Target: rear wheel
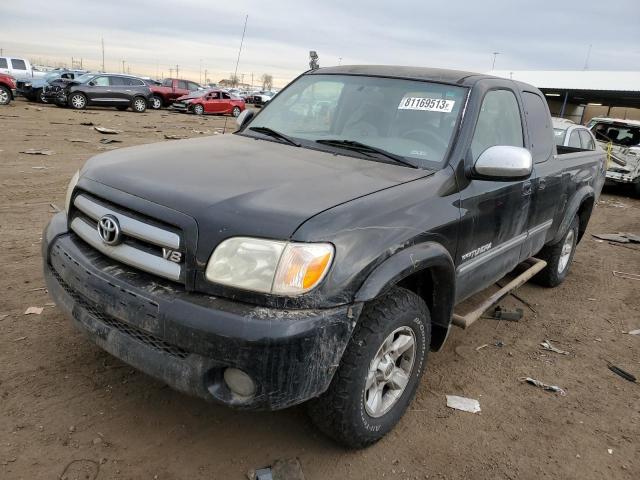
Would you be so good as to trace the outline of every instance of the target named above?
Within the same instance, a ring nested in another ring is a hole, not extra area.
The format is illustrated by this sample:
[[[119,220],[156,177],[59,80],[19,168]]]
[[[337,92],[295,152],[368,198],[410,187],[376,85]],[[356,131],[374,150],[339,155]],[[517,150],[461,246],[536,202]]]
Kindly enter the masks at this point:
[[[327,392],[308,403],[308,412],[315,424],[326,434],[342,444],[351,448],[362,448],[377,442],[396,425],[413,399],[424,370],[430,341],[430,316],[426,304],[420,297],[405,289],[395,287],[387,294],[366,305],[364,309],[337,371]]]
[[[85,109],[87,104],[87,100],[84,94],[80,93],[73,93],[69,98],[69,104],[72,108],[77,109]]]
[[[544,247],[537,257],[547,261],[547,266],[532,279],[541,286],[554,287],[562,283],[567,275],[574,256],[579,232],[579,223],[577,215],[572,221],[569,228],[560,241],[552,245]]]
[[[0,105],[6,105],[10,103],[11,99],[11,93],[9,89],[3,86],[0,86]]]
[[[162,99],[159,97],[155,95],[151,97],[151,108],[157,110],[162,108]]]
[[[240,115],[241,111],[241,109],[237,106],[233,108],[232,113],[233,117],[238,117]]]
[[[200,104],[196,104],[193,108],[193,112],[197,115],[203,115],[204,111],[204,107]]]
[[[135,112],[140,113],[142,113],[146,111],[147,107],[147,102],[145,98],[141,97],[135,97],[133,100],[132,104],[132,108]]]

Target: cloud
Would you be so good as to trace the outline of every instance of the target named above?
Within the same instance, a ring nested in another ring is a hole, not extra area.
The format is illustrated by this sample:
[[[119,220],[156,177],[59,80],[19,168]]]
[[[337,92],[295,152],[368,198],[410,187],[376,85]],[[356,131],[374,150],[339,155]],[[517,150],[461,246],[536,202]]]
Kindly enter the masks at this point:
[[[634,17],[627,14],[636,10],[636,0],[620,0],[613,4],[567,0],[563,2],[502,0],[444,2],[431,0],[376,2],[362,0],[313,2],[309,0],[261,2],[249,0],[221,3],[204,0],[177,1],[173,0],[134,1],[56,0],[52,7],[51,1],[29,0],[28,7],[19,2],[3,2],[0,11],[3,25],[0,42],[6,53],[51,62],[70,62],[71,57],[82,58],[85,66],[96,69],[101,65],[100,39],[105,38],[106,69],[116,71],[122,68],[122,59],[132,72],[149,75],[168,75],[177,63],[185,77],[197,80],[206,68],[214,81],[227,76],[234,70],[245,14],[249,19],[239,70],[249,80],[252,72],[256,79],[263,73],[271,73],[280,86],[307,68],[309,49],[319,51],[321,65],[356,63],[395,64],[457,68],[475,71],[487,71],[491,68],[492,52],[499,51],[496,67],[502,69],[579,69],[583,67],[589,44],[593,44],[589,64],[590,69],[631,70],[640,63],[640,30]],[[615,25],[615,34],[602,34],[611,25]]]

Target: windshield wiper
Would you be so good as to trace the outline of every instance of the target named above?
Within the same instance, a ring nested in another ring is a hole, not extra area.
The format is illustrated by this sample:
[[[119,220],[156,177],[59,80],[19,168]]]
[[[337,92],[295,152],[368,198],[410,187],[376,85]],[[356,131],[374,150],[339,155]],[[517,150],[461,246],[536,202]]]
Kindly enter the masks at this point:
[[[375,153],[386,157],[393,160],[398,163],[414,168],[419,168],[419,166],[409,161],[404,157],[387,151],[383,149],[352,140],[334,139],[320,139],[315,142],[325,145],[339,147],[367,154],[368,153]]]
[[[249,127],[249,130],[255,131],[262,134],[275,138],[283,140],[293,146],[300,147],[301,145],[290,137],[282,133],[267,127],[256,126],[258,127]]]

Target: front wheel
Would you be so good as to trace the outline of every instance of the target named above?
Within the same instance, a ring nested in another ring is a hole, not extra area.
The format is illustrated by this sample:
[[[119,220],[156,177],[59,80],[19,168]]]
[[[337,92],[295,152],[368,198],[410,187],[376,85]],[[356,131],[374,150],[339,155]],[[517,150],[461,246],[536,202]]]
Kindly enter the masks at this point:
[[[6,105],[10,103],[11,99],[11,91],[7,88],[3,86],[0,86],[0,105]]]
[[[162,108],[162,99],[156,95],[155,95],[151,97],[151,105],[152,109],[157,110]]]
[[[233,117],[238,117],[240,115],[241,111],[241,109],[237,106],[233,108],[232,113]]]
[[[40,102],[43,103],[48,103],[48,100],[45,95],[44,89],[40,89],[39,92],[38,97]]]
[[[425,303],[420,297],[405,289],[395,287],[387,294],[373,301],[365,306],[339,367],[328,390],[318,398],[309,402],[308,411],[312,420],[323,432],[345,446],[352,448],[363,448],[378,441],[395,426],[407,409],[415,394],[425,367],[430,341],[430,313]]]
[[[86,108],[87,102],[87,100],[84,94],[80,93],[73,93],[69,98],[69,103],[72,108],[80,110]]]
[[[560,241],[552,245],[544,247],[538,256],[540,258],[547,261],[547,266],[532,279],[538,284],[549,287],[554,287],[562,283],[565,279],[567,275],[575,253],[579,231],[579,223],[577,215],[573,219],[567,231]]]
[[[204,111],[204,107],[202,105],[198,104],[196,104],[193,108],[193,112],[197,115],[203,115]]]

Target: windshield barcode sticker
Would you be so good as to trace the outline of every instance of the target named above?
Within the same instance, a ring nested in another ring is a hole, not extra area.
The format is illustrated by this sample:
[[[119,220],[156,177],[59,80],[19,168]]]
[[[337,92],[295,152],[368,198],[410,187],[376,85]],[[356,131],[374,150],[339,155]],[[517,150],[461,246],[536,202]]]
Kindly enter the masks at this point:
[[[455,102],[454,100],[436,99],[421,97],[404,97],[399,104],[398,109],[416,110],[427,111],[432,111],[448,113],[452,112]]]

